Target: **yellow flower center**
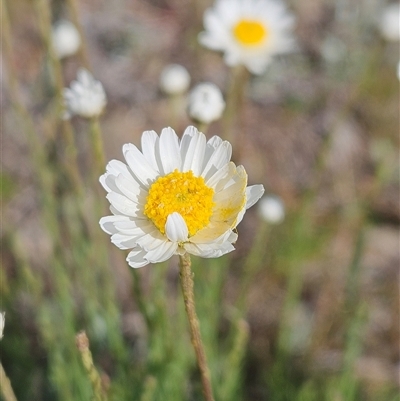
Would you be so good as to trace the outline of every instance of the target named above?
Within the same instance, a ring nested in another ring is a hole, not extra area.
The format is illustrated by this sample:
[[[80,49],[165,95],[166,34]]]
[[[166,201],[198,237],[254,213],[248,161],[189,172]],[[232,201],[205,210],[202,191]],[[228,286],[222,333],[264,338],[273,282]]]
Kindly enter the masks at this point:
[[[234,35],[237,40],[243,45],[248,46],[252,46],[260,44],[268,35],[268,29],[258,21],[251,20],[247,20],[243,19],[237,23],[233,30]]]
[[[194,176],[192,171],[183,172],[175,171],[165,176],[159,178],[151,185],[144,210],[144,214],[152,221],[162,234],[165,234],[165,225],[168,217],[171,213],[176,212],[182,216],[186,223],[189,232],[189,236],[193,236],[196,232],[208,225],[211,217],[214,204],[213,200],[214,190],[206,185],[203,178]]]

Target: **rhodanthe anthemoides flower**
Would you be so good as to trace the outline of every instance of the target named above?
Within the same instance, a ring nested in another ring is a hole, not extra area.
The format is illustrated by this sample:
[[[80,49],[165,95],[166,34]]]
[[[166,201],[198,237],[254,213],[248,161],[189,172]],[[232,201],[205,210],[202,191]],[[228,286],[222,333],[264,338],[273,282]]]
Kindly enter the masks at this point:
[[[189,95],[188,106],[188,115],[194,120],[203,123],[208,124],[220,118],[225,108],[225,102],[222,94],[219,88],[215,84],[208,82],[204,83],[201,83],[192,89]]]
[[[243,65],[251,72],[255,74],[262,74],[274,55],[290,52],[294,49],[294,40],[292,32],[294,24],[294,17],[286,9],[285,5],[280,0],[217,0],[212,8],[205,11],[204,18],[205,31],[200,33],[199,40],[201,44],[210,49],[223,52],[225,61],[230,66]]]
[[[65,88],[63,93],[64,101],[66,108],[65,118],[69,118],[73,115],[78,115],[87,118],[91,118],[99,116],[102,112],[106,104],[106,95],[102,84],[97,80],[85,69],[81,68],[77,74],[77,80],[71,82],[70,88]]]
[[[52,43],[57,56],[60,59],[70,56],[74,55],[78,50],[81,44],[81,41],[79,33],[76,27],[70,22],[66,20],[60,20],[53,26],[52,33]]]
[[[107,166],[106,173],[100,177],[101,184],[106,189],[112,215],[104,217],[100,220],[100,225],[105,232],[111,235],[111,241],[121,249],[131,249],[127,259],[129,265],[136,268],[167,260],[175,254],[182,255],[187,253],[207,258],[218,257],[234,250],[233,244],[237,238],[236,227],[242,219],[247,209],[257,202],[264,192],[263,185],[247,186],[247,175],[243,166],[237,166],[230,161],[232,149],[230,143],[216,136],[207,141],[205,135],[190,125],[185,131],[180,141],[173,128],[164,128],[159,136],[153,131],[144,131],[141,140],[142,151],[132,144],[123,145],[123,153],[127,164],[116,160],[110,161]]]
[[[160,75],[160,87],[163,92],[169,95],[178,95],[184,93],[188,90],[190,83],[191,78],[189,73],[186,68],[181,65],[177,64],[170,64],[165,67],[162,71]]]

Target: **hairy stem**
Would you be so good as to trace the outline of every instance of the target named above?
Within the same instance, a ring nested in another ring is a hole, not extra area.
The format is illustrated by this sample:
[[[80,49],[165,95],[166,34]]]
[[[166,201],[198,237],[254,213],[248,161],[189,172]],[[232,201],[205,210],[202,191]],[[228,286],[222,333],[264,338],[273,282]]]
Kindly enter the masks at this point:
[[[17,399],[13,391],[10,380],[7,376],[1,363],[0,364],[0,385],[1,393],[3,396],[5,401],[17,401]]]
[[[188,317],[191,335],[191,340],[196,356],[199,369],[201,374],[201,378],[203,387],[203,391],[206,401],[214,401],[211,384],[210,374],[203,345],[201,338],[199,323],[195,308],[193,274],[191,270],[191,262],[189,254],[186,253],[182,256],[180,256],[180,270],[181,286],[185,305],[185,309]]]

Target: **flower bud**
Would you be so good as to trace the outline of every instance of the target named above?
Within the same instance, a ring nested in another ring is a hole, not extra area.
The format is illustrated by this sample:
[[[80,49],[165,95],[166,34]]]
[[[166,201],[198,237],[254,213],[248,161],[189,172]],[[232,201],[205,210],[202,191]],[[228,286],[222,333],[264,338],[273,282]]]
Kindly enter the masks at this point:
[[[258,213],[261,218],[266,222],[272,224],[279,224],[284,221],[285,215],[285,208],[283,202],[280,197],[273,195],[266,195],[259,200],[258,207]]]
[[[163,92],[169,95],[177,95],[186,92],[189,87],[190,83],[190,76],[186,68],[180,65],[176,64],[170,64],[165,67],[161,73],[160,78],[160,87]]]
[[[106,97],[104,89],[101,83],[95,79],[86,69],[80,69],[77,74],[77,80],[72,82],[69,88],[64,89],[63,95],[66,108],[65,118],[69,118],[73,115],[78,115],[87,118],[91,118],[99,116],[103,110],[106,104]]]
[[[81,39],[78,31],[74,25],[70,22],[66,20],[62,20],[55,24],[52,30],[52,43],[57,56],[60,59],[73,55],[77,52],[81,44]]]
[[[386,40],[391,41],[400,41],[400,3],[392,3],[384,8],[380,18],[379,24],[379,28],[382,35]]]
[[[225,108],[225,102],[222,94],[219,88],[212,83],[201,83],[194,88],[190,93],[189,97],[188,110],[189,115],[192,119],[201,123],[208,124],[220,118]]]

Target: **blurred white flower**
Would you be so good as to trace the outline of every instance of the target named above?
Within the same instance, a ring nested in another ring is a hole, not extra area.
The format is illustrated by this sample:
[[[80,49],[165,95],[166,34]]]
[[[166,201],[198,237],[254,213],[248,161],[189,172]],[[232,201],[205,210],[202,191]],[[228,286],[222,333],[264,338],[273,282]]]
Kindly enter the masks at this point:
[[[160,77],[160,87],[162,91],[169,95],[177,95],[186,92],[189,87],[190,83],[190,77],[189,73],[186,68],[181,65],[175,64],[170,64],[165,67],[162,71]]]
[[[400,41],[400,3],[396,2],[398,3],[393,3],[388,5],[384,8],[380,17],[379,23],[379,27],[382,35],[386,40],[391,41]]]
[[[207,124],[220,118],[225,108],[225,102],[222,94],[219,88],[214,83],[202,83],[193,88],[189,95],[188,106],[188,113],[191,118],[196,121]]]
[[[63,96],[66,108],[65,118],[69,118],[73,115],[77,115],[88,118],[99,116],[103,110],[106,104],[106,97],[104,89],[101,83],[95,79],[86,69],[79,69],[77,76],[77,80],[71,82],[70,88],[64,88]]]
[[[255,74],[262,74],[274,55],[290,52],[294,49],[294,39],[292,33],[294,18],[286,9],[284,3],[278,0],[217,0],[213,8],[206,10],[204,17],[204,23],[205,31],[200,33],[199,40],[202,45],[211,49],[224,52],[224,59],[228,66],[243,65],[251,72]]]
[[[284,221],[285,215],[285,209],[284,204],[280,197],[273,195],[266,195],[259,200],[258,207],[258,213],[261,218],[266,222],[272,224],[278,224]]]
[[[176,254],[188,253],[206,258],[218,257],[234,250],[233,243],[237,240],[236,226],[241,222],[246,210],[257,202],[264,192],[263,185],[247,186],[247,174],[242,165],[237,167],[230,161],[232,149],[230,143],[216,136],[207,141],[205,135],[190,125],[185,131],[180,141],[172,128],[164,128],[159,136],[153,131],[145,131],[141,137],[142,151],[132,144],[123,145],[123,154],[128,165],[116,160],[109,161],[105,174],[100,177],[100,182],[108,193],[107,198],[111,204],[110,209],[113,215],[104,217],[100,221],[101,228],[111,236],[111,241],[121,249],[132,249],[127,258],[129,265],[135,268],[164,261]]]
[[[52,33],[52,42],[53,46],[58,58],[61,59],[75,54],[78,50],[81,44],[81,39],[78,31],[74,25],[70,22],[66,20],[61,20],[53,26]]]
[[[3,337],[3,332],[5,324],[5,312],[0,312],[0,339],[4,338]]]

